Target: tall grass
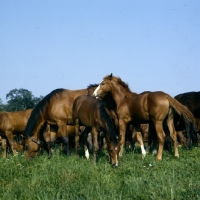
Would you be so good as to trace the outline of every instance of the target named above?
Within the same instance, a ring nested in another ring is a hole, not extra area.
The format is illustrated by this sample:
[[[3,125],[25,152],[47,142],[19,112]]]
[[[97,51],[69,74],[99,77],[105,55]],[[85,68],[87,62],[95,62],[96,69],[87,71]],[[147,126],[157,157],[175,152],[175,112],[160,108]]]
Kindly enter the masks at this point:
[[[68,199],[90,200],[131,199],[152,199],[156,200],[165,199],[200,199],[200,148],[194,148],[190,151],[183,148],[179,148],[180,156],[179,160],[164,150],[163,161],[157,162],[154,155],[148,154],[144,160],[139,152],[133,153],[129,151],[125,152],[120,161],[118,168],[112,168],[108,161],[106,153],[102,151],[98,154],[98,160],[96,168],[93,165],[93,158],[92,154],[89,161],[85,159],[82,152],[78,158],[73,152],[71,156],[67,157],[57,150],[50,160],[45,153],[40,155],[31,162],[27,162],[23,153],[15,157],[10,154],[7,159],[0,158],[0,199],[10,200],[19,199],[26,200],[30,199],[47,200]]]

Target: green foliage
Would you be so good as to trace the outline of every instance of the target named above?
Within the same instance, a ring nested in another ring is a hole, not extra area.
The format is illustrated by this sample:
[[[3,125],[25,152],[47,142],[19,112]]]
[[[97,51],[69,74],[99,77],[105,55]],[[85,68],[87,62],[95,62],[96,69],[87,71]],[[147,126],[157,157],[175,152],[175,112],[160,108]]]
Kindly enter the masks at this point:
[[[5,105],[3,103],[2,99],[0,97],[0,112],[4,111],[5,109]]]
[[[21,88],[19,89],[14,89],[9,92],[6,96],[7,101],[8,99],[6,106],[5,104],[5,109],[8,111],[13,111],[24,110],[29,109],[35,107],[35,106],[42,98],[42,96],[41,96],[38,98],[33,96],[31,92],[26,89]]]
[[[200,186],[199,182],[200,178],[199,168],[200,164],[200,148],[195,148],[190,151],[183,148],[179,148],[180,156],[179,160],[165,150],[162,162],[157,162],[154,155],[148,154],[144,160],[139,153],[126,152],[120,160],[119,168],[112,168],[108,161],[106,152],[101,151],[98,155],[98,162],[96,167],[93,166],[93,159],[92,154],[89,161],[83,156],[84,152],[80,152],[80,156],[76,157],[74,153],[69,157],[67,157],[57,150],[52,158],[49,160],[46,154],[41,154],[31,162],[26,162],[24,153],[20,154],[16,157],[10,156],[6,159],[0,158],[0,178],[1,176],[0,199],[8,200],[15,199],[30,199],[47,200],[52,199],[56,200],[69,199],[91,200],[95,199],[99,200],[122,199],[128,200],[137,199],[147,200],[154,199],[171,199],[181,200],[188,199],[200,199]]]

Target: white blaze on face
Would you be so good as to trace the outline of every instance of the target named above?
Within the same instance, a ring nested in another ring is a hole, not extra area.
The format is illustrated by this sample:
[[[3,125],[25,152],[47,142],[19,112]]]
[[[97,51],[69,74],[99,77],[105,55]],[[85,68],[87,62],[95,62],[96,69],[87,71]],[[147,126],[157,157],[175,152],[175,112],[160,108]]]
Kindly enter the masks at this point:
[[[93,93],[94,96],[97,97],[97,93],[100,87],[100,84],[95,90]]]

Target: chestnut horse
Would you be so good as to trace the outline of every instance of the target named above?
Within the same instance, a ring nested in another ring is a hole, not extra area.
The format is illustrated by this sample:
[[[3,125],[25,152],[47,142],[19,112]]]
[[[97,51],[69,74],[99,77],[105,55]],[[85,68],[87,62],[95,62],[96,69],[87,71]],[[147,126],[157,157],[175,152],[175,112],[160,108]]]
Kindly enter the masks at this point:
[[[7,146],[10,145],[11,148],[14,155],[16,155],[18,146],[14,138],[17,137],[18,134],[24,134],[25,128],[28,121],[30,114],[31,116],[32,109],[27,109],[29,110],[25,110],[13,112],[4,112],[0,113],[0,134],[2,138],[2,156],[5,158],[7,154]],[[8,142],[9,144],[7,144],[7,140]]]
[[[75,131],[77,136],[79,135],[78,130],[79,132],[79,126],[81,125],[86,127],[83,133],[85,138],[84,142],[84,146],[86,154],[86,158],[89,158],[89,155],[87,147],[87,136],[90,131],[92,132],[93,144],[94,165],[96,165],[96,156],[99,149],[98,142],[98,132],[102,131],[104,132],[107,144],[107,148],[111,164],[114,167],[118,166],[118,142],[117,137],[112,119],[108,110],[106,107],[104,102],[88,95],[81,95],[75,99],[73,106],[73,117],[75,124]]]
[[[179,157],[176,132],[175,130],[173,121],[174,117],[174,112],[176,112],[180,115],[182,115],[190,121],[190,122],[195,123],[195,119],[191,112],[184,106],[168,94],[160,91],[158,92],[149,92],[142,94],[138,94],[131,92],[127,84],[121,80],[121,78],[116,77],[111,74],[103,78],[103,80],[97,88],[93,94],[97,97],[103,98],[106,94],[110,93],[117,105],[117,115],[119,119],[120,139],[120,156],[122,156],[123,149],[124,145],[126,128],[128,124],[133,124],[136,129],[139,128],[140,123],[148,123],[151,121],[155,127],[159,143],[159,146],[157,156],[157,160],[162,160],[162,153],[164,145],[165,137],[165,133],[163,129],[163,121],[166,120],[170,135],[174,143],[174,151],[175,157]]]
[[[27,124],[25,131],[26,137],[27,137],[25,142],[26,148],[26,159],[29,160],[37,155],[41,143],[40,140],[40,131],[46,121],[49,125],[57,125],[58,129],[57,134],[62,136],[63,146],[67,147],[66,148],[66,154],[70,156],[69,145],[69,140],[67,132],[67,125],[73,125],[72,113],[72,109],[73,103],[76,98],[81,95],[87,94],[88,92],[87,87],[86,89],[74,90],[62,89],[58,89],[54,90],[43,98],[35,107],[32,112]]]

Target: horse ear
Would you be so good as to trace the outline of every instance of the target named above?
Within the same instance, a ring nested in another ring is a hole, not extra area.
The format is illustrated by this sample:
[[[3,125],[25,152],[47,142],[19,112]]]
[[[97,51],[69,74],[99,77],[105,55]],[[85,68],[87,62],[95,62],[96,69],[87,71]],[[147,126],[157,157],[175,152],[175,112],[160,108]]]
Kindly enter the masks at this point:
[[[112,78],[112,72],[109,77],[110,81]]]

